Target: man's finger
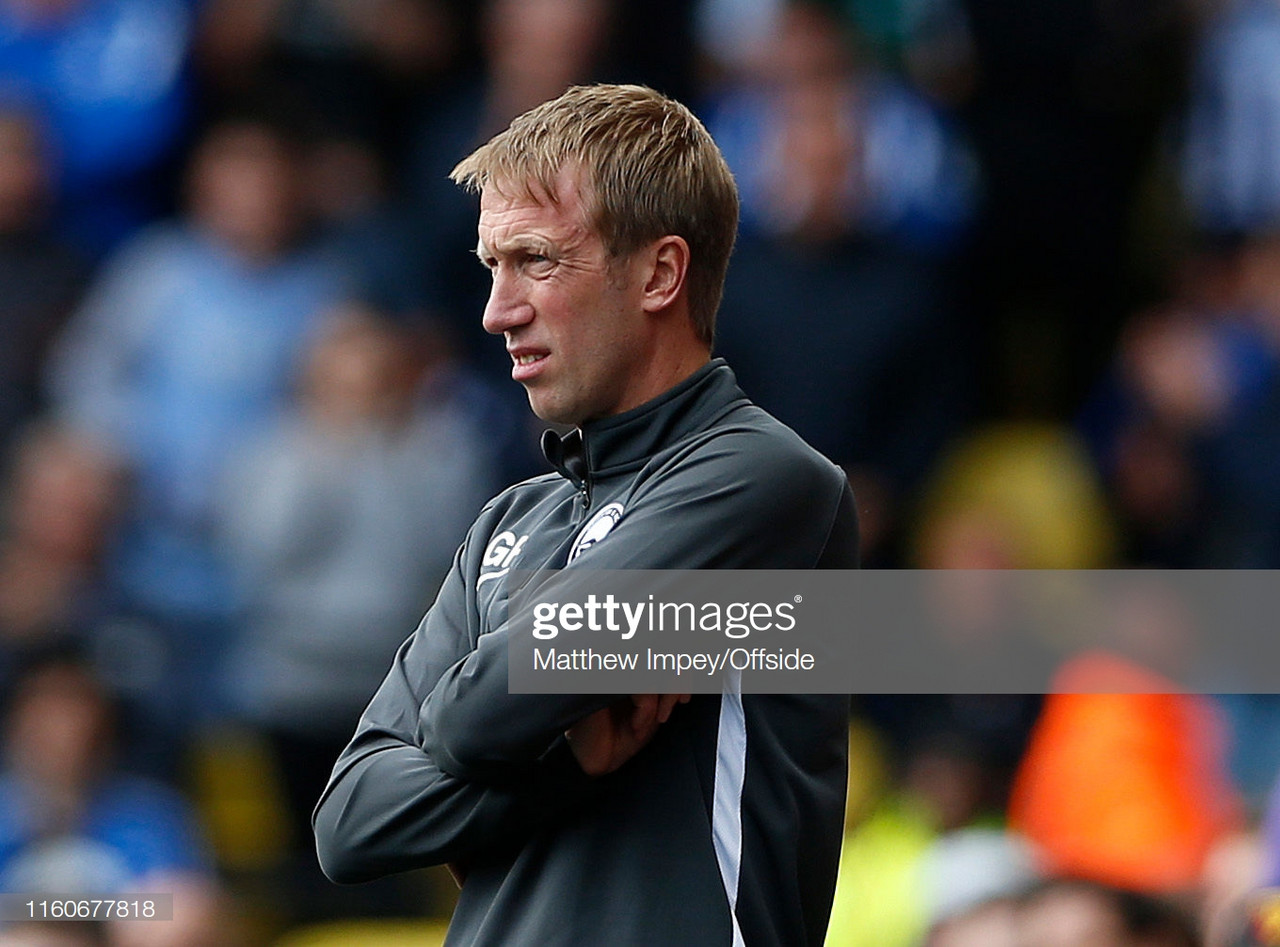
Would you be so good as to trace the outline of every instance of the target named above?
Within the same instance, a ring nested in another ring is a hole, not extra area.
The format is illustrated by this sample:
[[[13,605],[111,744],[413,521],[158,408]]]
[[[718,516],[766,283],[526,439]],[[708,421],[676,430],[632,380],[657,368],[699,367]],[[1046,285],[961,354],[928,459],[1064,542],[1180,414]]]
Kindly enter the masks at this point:
[[[646,740],[659,722],[658,715],[660,708],[659,695],[645,694],[631,696],[632,708],[629,721],[632,731],[638,737]]]
[[[688,694],[668,694],[659,696],[657,711],[657,719],[659,723],[666,723],[675,707],[678,703],[687,703],[692,696]]]

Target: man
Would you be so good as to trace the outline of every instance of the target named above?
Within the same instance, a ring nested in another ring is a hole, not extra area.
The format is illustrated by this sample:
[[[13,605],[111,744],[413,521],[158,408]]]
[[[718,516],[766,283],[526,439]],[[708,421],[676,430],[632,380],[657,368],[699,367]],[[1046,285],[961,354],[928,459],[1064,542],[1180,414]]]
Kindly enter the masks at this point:
[[[321,864],[332,879],[348,883],[429,864],[453,863],[463,883],[448,942],[471,945],[820,945],[824,937],[838,858],[845,787],[848,700],[826,696],[610,697],[508,694],[505,575],[512,569],[846,568],[856,562],[856,523],[851,493],[843,473],[745,398],[725,363],[709,359],[715,315],[736,229],[737,191],[716,146],[688,109],[650,90],[631,86],[578,87],[524,115],[455,168],[453,179],[480,192],[479,255],[494,277],[483,325],[505,338],[513,372],[540,418],[577,426],[568,436],[545,435],[543,449],[557,472],[516,485],[489,503],[473,526],[433,607],[400,653],[339,762],[314,816]]]

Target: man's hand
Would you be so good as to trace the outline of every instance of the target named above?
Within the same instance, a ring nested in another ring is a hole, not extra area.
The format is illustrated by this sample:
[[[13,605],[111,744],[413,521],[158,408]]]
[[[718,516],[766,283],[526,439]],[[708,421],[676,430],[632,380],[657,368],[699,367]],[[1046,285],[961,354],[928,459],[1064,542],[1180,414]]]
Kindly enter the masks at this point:
[[[613,772],[630,759],[651,740],[660,725],[666,722],[677,703],[688,703],[692,695],[659,695],[645,694],[623,699],[581,720],[566,731],[566,737],[581,768],[589,776],[600,776]]]

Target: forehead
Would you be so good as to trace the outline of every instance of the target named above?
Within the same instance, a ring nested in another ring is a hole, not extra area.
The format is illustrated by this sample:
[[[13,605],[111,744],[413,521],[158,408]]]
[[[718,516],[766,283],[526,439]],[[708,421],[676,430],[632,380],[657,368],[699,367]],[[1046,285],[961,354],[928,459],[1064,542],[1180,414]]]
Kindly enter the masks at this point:
[[[563,169],[554,178],[549,188],[535,179],[516,181],[496,179],[486,183],[481,192],[480,207],[480,228],[482,236],[486,230],[507,230],[529,226],[544,229],[593,231],[587,188],[583,184],[581,174],[572,169]]]

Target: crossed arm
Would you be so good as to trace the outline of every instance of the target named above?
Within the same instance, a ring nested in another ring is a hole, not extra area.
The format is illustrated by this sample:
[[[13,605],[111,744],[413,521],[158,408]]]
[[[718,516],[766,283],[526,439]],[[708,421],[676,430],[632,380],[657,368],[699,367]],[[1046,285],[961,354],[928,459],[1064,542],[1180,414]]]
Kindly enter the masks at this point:
[[[460,636],[434,626],[465,620],[458,610],[465,607],[464,580],[456,566],[422,628],[402,646],[387,677],[362,718],[352,741],[341,756],[313,817],[320,865],[332,880],[348,884],[427,865],[448,863],[461,876],[468,862],[500,848],[514,845],[576,807],[595,790],[593,777],[612,772],[645,747],[682,697],[646,695],[623,699],[510,695],[523,706],[499,708],[495,719],[446,727],[449,734],[465,733],[470,727],[509,726],[512,757],[486,765],[479,759],[464,762],[452,754],[468,752],[455,741],[443,741],[426,720],[431,695],[449,669],[459,670],[466,660],[449,652]],[[510,727],[511,720],[528,721],[532,715],[543,722],[529,729]]]
[[[521,695],[508,693],[508,625],[482,630],[475,583],[466,580],[462,551],[423,625],[400,650],[392,670],[368,708],[352,742],[340,758],[314,816],[321,865],[335,881],[358,881],[423,865],[470,861],[518,843],[573,811],[599,787],[594,777],[617,770],[644,748],[684,696]],[[821,515],[795,516],[797,510],[829,505],[827,523],[834,521],[841,490],[834,482],[757,462],[746,477],[736,448],[728,445],[703,453],[644,497],[634,497],[614,534],[577,562],[585,568],[812,568],[821,553],[827,535],[812,525]],[[716,475],[720,458],[731,458],[737,478]]]

